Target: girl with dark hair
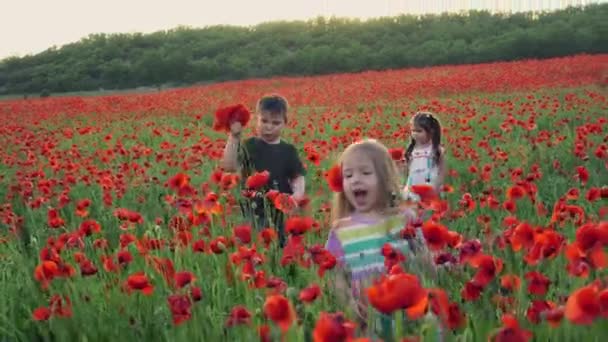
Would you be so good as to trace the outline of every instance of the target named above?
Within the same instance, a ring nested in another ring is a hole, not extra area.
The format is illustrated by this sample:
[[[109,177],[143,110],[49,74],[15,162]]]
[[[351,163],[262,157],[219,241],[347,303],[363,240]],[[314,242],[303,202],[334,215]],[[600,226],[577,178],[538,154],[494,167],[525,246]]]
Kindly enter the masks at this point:
[[[441,125],[439,121],[432,113],[426,112],[419,112],[415,114],[410,123],[411,135],[411,140],[409,145],[406,150],[405,157],[407,176],[407,181],[404,190],[404,198],[416,201],[420,200],[419,196],[410,190],[413,185],[430,185],[436,193],[439,194],[445,178],[446,170],[444,158],[445,153],[444,149],[441,145]]]

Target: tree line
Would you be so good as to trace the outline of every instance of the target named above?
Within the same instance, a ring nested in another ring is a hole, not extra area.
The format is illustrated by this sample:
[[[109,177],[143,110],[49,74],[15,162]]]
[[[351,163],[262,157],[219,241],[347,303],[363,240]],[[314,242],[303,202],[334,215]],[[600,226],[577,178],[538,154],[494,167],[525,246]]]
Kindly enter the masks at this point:
[[[0,63],[0,94],[29,94],[108,89],[125,89],[143,86],[178,86],[198,83],[278,76],[294,76],[429,66],[445,64],[462,64],[564,56],[582,53],[608,53],[608,3],[579,8],[571,8],[548,13],[491,14],[485,11],[471,11],[466,13],[417,16],[407,15],[366,20],[320,17],[309,21],[271,22],[248,27],[216,26],[201,28],[182,27],[148,34],[93,34],[74,43],[50,48],[39,54],[4,59]]]

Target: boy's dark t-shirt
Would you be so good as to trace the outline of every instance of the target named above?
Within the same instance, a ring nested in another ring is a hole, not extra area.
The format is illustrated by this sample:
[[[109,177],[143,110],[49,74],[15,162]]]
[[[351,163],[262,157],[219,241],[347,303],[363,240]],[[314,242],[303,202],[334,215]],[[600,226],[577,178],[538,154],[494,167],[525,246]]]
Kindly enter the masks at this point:
[[[262,139],[255,137],[246,139],[239,150],[239,163],[242,169],[242,176],[243,186],[247,178],[254,173],[266,170],[271,174],[266,188],[270,190],[277,190],[282,193],[292,194],[293,192],[291,188],[290,181],[298,176],[307,174],[299,157],[295,146],[282,140],[277,144],[269,144]],[[263,204],[263,198],[257,201],[255,213],[262,216],[264,215]]]

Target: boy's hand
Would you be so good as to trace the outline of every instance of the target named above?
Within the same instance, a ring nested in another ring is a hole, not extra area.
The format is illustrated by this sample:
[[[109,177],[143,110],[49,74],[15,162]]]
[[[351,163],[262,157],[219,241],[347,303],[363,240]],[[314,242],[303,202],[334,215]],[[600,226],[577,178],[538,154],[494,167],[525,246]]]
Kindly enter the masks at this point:
[[[241,135],[242,129],[242,125],[240,122],[236,121],[234,121],[233,123],[232,121],[230,128],[230,132],[233,137],[238,137]]]

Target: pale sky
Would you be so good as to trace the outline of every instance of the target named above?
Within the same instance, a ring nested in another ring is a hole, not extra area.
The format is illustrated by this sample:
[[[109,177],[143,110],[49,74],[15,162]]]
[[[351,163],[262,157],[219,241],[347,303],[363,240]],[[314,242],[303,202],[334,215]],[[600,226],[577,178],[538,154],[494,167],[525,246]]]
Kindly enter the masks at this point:
[[[53,45],[59,46],[63,44],[76,41],[92,33],[122,33],[142,32],[147,33],[176,27],[182,25],[197,27],[220,24],[245,25],[253,25],[264,21],[306,19],[320,15],[358,17],[362,18],[383,16],[387,14],[387,0],[169,0],[163,1],[153,0],[0,0],[0,59],[8,56],[42,52]]]
[[[566,4],[584,4],[594,2],[605,2],[605,0],[449,0],[163,0],[0,0],[0,59],[14,55],[20,56],[41,52],[54,45],[58,46],[76,41],[93,33],[126,33],[141,32],[145,33],[174,28],[181,25],[196,27],[220,24],[242,25],[246,26],[268,21],[281,20],[304,20],[320,16],[355,17],[363,19],[405,13],[432,13],[475,8],[502,11],[528,10],[543,7],[555,9]]]

